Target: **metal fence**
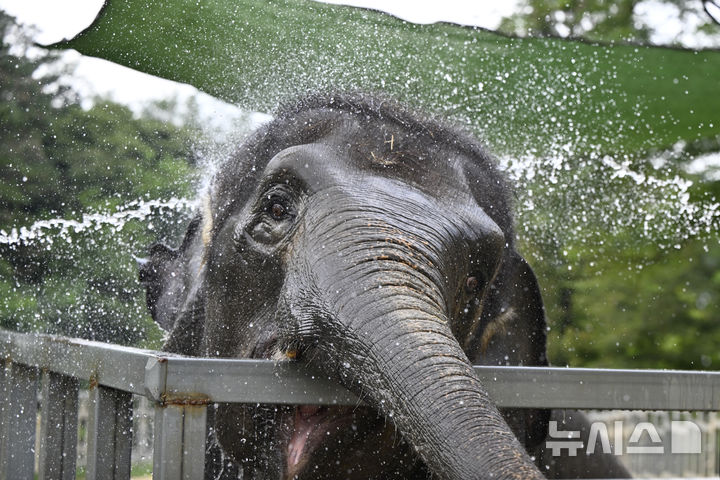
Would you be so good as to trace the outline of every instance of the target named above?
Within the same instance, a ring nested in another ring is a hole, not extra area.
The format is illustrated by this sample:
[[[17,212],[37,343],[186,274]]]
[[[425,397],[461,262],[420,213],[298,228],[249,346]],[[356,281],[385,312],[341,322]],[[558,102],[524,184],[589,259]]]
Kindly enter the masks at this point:
[[[338,385],[293,363],[252,360],[189,358],[160,352],[47,335],[14,333],[0,330],[0,356],[5,360],[5,368],[0,370],[3,400],[0,405],[0,480],[32,479],[36,462],[39,480],[75,478],[78,392],[87,385],[90,400],[87,427],[86,478],[92,480],[129,478],[132,437],[132,394],[147,397],[154,404],[153,480],[202,479],[205,466],[207,407],[215,402],[294,404],[357,405],[358,398]],[[704,411],[720,411],[720,372],[594,369],[478,366],[475,370],[493,398],[502,407]],[[40,423],[37,427],[38,397],[40,401]],[[36,430],[39,450],[35,451]]]

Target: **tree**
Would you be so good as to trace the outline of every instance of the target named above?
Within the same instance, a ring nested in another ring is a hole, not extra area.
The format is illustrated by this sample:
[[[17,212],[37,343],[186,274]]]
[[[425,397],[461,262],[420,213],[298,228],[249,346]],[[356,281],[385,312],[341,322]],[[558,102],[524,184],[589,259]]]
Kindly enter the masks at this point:
[[[519,12],[503,20],[500,29],[511,34],[572,37],[604,42],[623,41],[642,43],[649,43],[653,41],[657,33],[667,36],[670,32],[656,32],[643,15],[649,10],[661,8],[665,10],[684,26],[683,33],[692,35],[705,34],[720,37],[720,27],[704,9],[705,2],[698,0],[689,2],[682,0],[661,0],[657,2],[649,2],[645,0],[621,0],[617,1],[603,0],[523,0],[518,8]],[[673,44],[682,44],[683,38],[678,35],[669,42]]]
[[[51,53],[36,59],[10,54],[10,43],[4,39],[0,51],[0,116],[2,123],[0,134],[0,244],[0,325],[6,328],[45,331],[121,343],[133,343],[158,337],[159,333],[147,314],[133,256],[142,256],[144,248],[158,239],[166,240],[174,235],[186,211],[152,206],[154,201],[187,196],[190,192],[195,162],[192,147],[198,133],[191,127],[180,127],[149,117],[135,118],[129,108],[107,101],[98,100],[90,110],[84,110],[65,89],[51,95],[43,88],[56,78],[33,79],[32,74],[40,66],[55,59]],[[0,18],[0,32],[14,24],[3,14]],[[16,42],[28,42],[15,32]]]
[[[567,65],[567,74],[525,76],[501,67],[496,80],[506,86],[491,89],[504,100],[490,118],[475,110],[472,118],[488,119],[486,135],[497,134],[493,121],[513,137],[546,138],[526,129],[536,125],[544,132],[557,124],[570,135],[552,151],[550,161],[539,161],[523,174],[519,196],[521,248],[539,275],[550,319],[550,358],[554,363],[578,366],[670,366],[680,368],[716,367],[720,359],[710,348],[720,339],[714,324],[720,315],[717,269],[720,261],[716,230],[697,235],[698,228],[716,229],[718,216],[705,223],[677,212],[678,204],[695,208],[720,193],[720,182],[684,175],[681,166],[689,160],[720,149],[712,101],[714,53],[614,46],[601,48],[557,39],[517,41],[479,31],[491,47],[478,63],[486,66],[499,59],[535,69],[550,63]],[[12,110],[18,117],[15,134],[0,138],[0,149],[14,142],[23,159],[37,159],[16,175],[0,196],[7,225],[28,225],[40,217],[80,218],[88,210],[124,208],[135,199],[164,198],[184,189],[187,172],[185,131],[151,119],[134,119],[122,106],[99,104],[87,112],[73,105],[53,110],[50,97],[32,94],[37,101],[25,119],[22,106]],[[0,308],[3,324],[133,342],[153,331],[144,323],[128,323],[128,319],[147,319],[131,258],[155,238],[171,238],[178,223],[153,218],[150,222],[128,222],[120,230],[104,225],[96,237],[73,233],[54,234],[50,255],[44,242],[35,243],[33,252],[3,246],[2,276]],[[533,2],[549,11],[544,32],[551,34],[559,24],[554,12],[567,10],[563,21],[578,35],[590,30],[604,39],[624,39],[637,2],[613,5],[599,1],[569,3]],[[198,62],[218,60],[196,46],[194,51],[177,49],[175,36],[151,42],[144,36],[126,39],[148,45],[164,44],[182,67],[177,78],[198,84],[196,67],[186,70],[188,54]],[[142,30],[142,23],[130,29],[123,27],[127,15],[138,13],[124,2],[108,2],[116,7],[115,22],[98,29],[100,38],[82,38],[86,49],[116,40],[116,33]],[[468,32],[443,24],[438,58],[452,65],[452,50],[461,48]],[[550,94],[564,110],[537,109],[539,117],[514,117],[510,113]],[[416,27],[387,23],[388,38],[415,38]],[[194,41],[232,43],[224,34],[198,36],[195,29],[180,32]],[[260,47],[256,65],[272,65],[275,51]],[[604,126],[621,141],[604,143],[597,131]],[[331,20],[346,13],[313,4],[311,8],[322,8]],[[594,86],[621,80],[622,87],[606,90]],[[17,162],[13,152],[3,151],[3,164]],[[524,79],[544,87],[539,90],[523,90]],[[104,52],[126,58],[114,48],[131,48],[123,43]],[[493,77],[485,75],[479,87],[484,93]],[[612,115],[604,111],[607,105],[625,105]],[[449,108],[463,109],[462,100],[448,100]],[[571,79],[577,72],[582,88],[573,90]],[[146,51],[144,68],[153,68],[153,57]],[[695,185],[687,189],[675,186],[693,178]],[[230,82],[233,95],[247,91]],[[37,181],[37,194],[23,186]],[[573,112],[585,112],[590,120],[572,116]],[[295,19],[293,7],[280,12]],[[492,104],[492,95],[483,93],[483,102]],[[228,66],[221,62],[216,71],[226,73]],[[228,86],[208,80],[205,86]],[[207,20],[207,28],[224,24]],[[260,15],[258,22],[268,22],[269,15]],[[664,109],[673,99],[678,108]],[[666,163],[657,168],[651,157]],[[650,222],[649,233],[644,233],[644,221]],[[658,181],[636,183],[639,177]],[[612,63],[596,60],[616,56]],[[582,121],[591,129],[577,130]],[[78,319],[77,325],[68,324],[67,318]],[[223,47],[213,53],[237,50]]]

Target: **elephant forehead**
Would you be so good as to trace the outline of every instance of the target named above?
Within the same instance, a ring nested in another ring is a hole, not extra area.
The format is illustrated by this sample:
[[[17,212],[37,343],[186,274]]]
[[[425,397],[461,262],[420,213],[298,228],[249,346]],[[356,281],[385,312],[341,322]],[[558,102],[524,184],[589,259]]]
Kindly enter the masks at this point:
[[[382,212],[390,218],[409,216],[426,221],[433,217],[461,227],[463,231],[474,230],[485,233],[497,230],[497,226],[477,203],[463,177],[456,169],[448,168],[442,177],[443,181],[433,182],[419,182],[414,176],[415,172],[406,165],[404,169],[379,165],[371,159],[365,159],[343,153],[339,146],[325,143],[312,143],[289,147],[276,154],[268,163],[264,173],[265,177],[279,181],[300,181],[315,201],[346,210],[355,210],[359,212]],[[317,211],[327,211],[325,207]]]
[[[272,178],[291,177],[302,182],[311,190],[319,190],[342,181],[343,176],[347,176],[346,168],[346,162],[336,150],[326,145],[318,143],[292,146],[281,151],[270,160],[265,169],[264,176]]]
[[[337,185],[354,185],[377,190],[385,189],[398,195],[411,194],[408,189],[420,191],[429,197],[439,200],[448,198],[455,203],[460,195],[466,200],[471,198],[471,193],[460,164],[464,160],[447,152],[443,153],[435,152],[423,156],[409,155],[398,157],[391,162],[373,151],[366,145],[347,144],[323,143],[318,142],[288,147],[278,153],[267,163],[264,173],[265,178],[281,179],[287,177],[301,181],[310,191],[318,191]],[[397,183],[384,183],[377,180],[384,178],[393,180]]]

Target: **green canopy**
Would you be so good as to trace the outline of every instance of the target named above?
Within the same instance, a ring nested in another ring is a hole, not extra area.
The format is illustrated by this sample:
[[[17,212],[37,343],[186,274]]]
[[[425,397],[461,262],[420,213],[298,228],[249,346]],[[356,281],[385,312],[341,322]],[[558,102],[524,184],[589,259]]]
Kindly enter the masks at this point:
[[[720,52],[620,45],[611,46],[548,38],[512,38],[480,29],[447,24],[417,25],[374,11],[299,0],[163,0],[149,4],[144,0],[108,0],[95,22],[77,37],[56,45],[99,57],[155,75],[193,85],[205,92],[248,109],[267,111],[279,102],[310,90],[334,88],[387,92],[404,101],[442,114],[470,126],[500,154],[541,156],[564,151],[575,157],[595,153],[633,156],[720,135]]]

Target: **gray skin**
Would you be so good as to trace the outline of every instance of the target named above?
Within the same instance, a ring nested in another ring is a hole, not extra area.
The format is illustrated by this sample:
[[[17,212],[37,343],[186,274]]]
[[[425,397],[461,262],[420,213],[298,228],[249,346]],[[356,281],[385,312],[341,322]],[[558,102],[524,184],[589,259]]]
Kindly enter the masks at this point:
[[[358,95],[313,96],[280,111],[274,120],[254,134],[220,169],[202,208],[177,251],[156,245],[141,272],[153,318],[171,332],[165,349],[186,355],[295,361],[332,378],[361,397],[369,407],[356,408],[220,405],[215,415],[215,433],[225,455],[241,467],[245,479],[350,479],[433,478],[463,480],[486,478],[543,478],[525,451],[537,448],[546,436],[548,410],[505,410],[500,414],[471,368],[471,364],[545,365],[545,317],[539,289],[532,270],[515,250],[509,189],[494,163],[474,138],[409,112],[389,101]]]

